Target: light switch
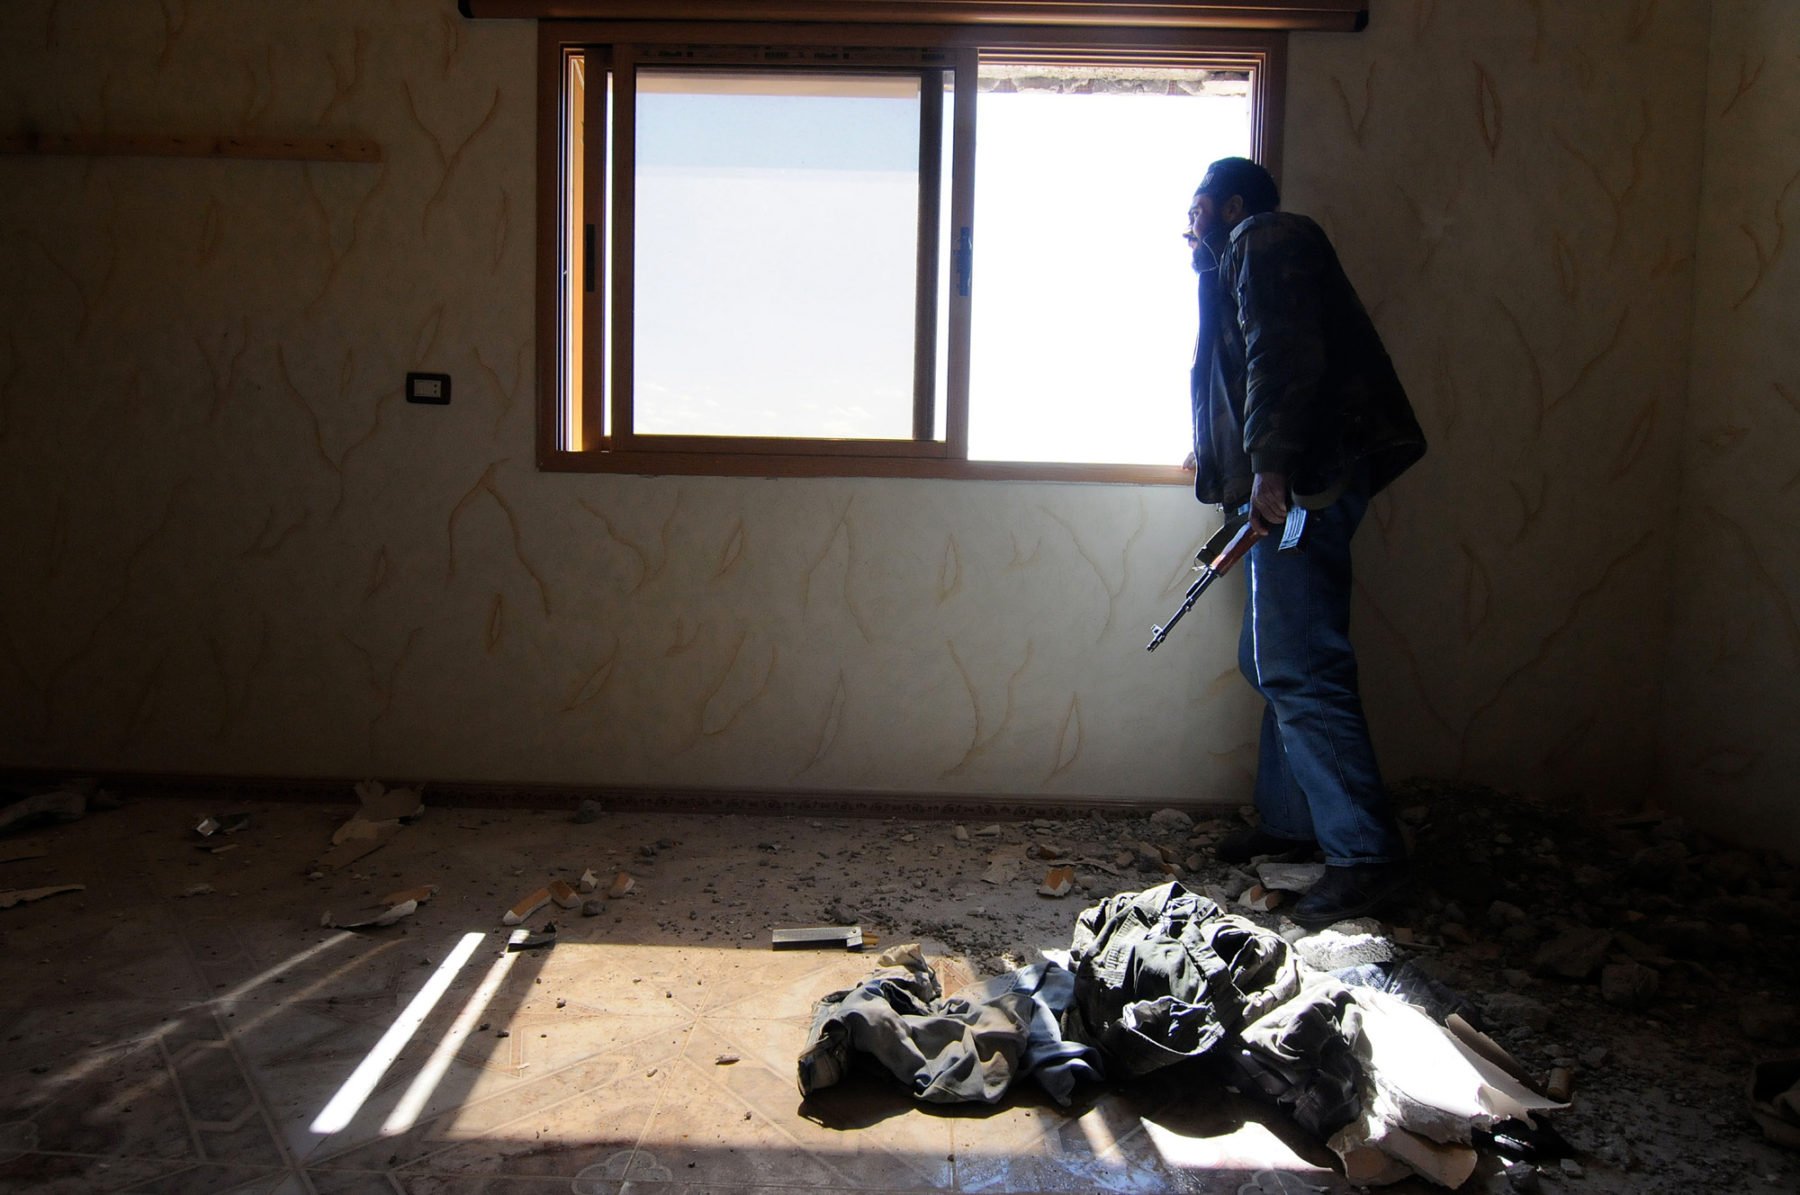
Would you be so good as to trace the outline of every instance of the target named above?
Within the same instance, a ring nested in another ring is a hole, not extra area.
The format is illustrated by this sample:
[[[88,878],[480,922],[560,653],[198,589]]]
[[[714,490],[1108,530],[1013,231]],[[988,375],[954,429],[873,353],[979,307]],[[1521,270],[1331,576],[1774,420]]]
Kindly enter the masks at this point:
[[[441,405],[446,405],[450,402],[451,390],[451,379],[449,374],[410,372],[406,376],[406,398],[408,402]]]

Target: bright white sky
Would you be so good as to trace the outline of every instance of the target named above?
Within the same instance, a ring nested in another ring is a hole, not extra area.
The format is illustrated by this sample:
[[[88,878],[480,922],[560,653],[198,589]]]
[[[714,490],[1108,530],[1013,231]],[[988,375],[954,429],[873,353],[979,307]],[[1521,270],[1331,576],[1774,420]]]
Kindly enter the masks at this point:
[[[672,93],[649,87],[639,95],[634,418],[645,433],[905,437],[911,433],[917,174],[917,95],[801,96]],[[969,452],[974,459],[1174,464],[1189,450],[1187,373],[1195,327],[1194,277],[1180,233],[1193,188],[1211,159],[1249,151],[1246,97],[986,92],[979,98]]]

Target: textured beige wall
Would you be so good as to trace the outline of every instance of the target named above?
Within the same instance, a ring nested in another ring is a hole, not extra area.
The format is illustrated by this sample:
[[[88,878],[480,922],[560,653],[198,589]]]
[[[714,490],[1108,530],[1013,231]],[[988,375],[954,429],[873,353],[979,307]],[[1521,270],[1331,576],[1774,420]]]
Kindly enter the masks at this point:
[[[1235,674],[1236,586],[1216,596],[1154,657],[1141,644],[1183,585],[1182,558],[1217,519],[1176,488],[545,476],[532,467],[533,29],[526,23],[462,21],[449,0],[265,5],[34,0],[0,7],[0,125],[62,131],[273,132],[354,128],[386,146],[382,165],[0,158],[0,533],[12,557],[0,587],[0,764],[206,772],[1236,800],[1247,793],[1255,711]],[[1628,802],[1647,788],[1663,646],[1688,336],[1708,17],[1702,0],[1466,4],[1376,1],[1367,33],[1294,38],[1285,177],[1290,203],[1331,228],[1413,391],[1435,451],[1376,506],[1359,548],[1364,678],[1385,766]],[[398,383],[407,368],[452,372],[457,399],[447,410],[403,404]],[[1186,345],[1171,346],[1170,402],[1183,402]]]
[[[1377,3],[1366,33],[1294,38],[1285,180],[1289,205],[1322,214],[1413,392],[1434,450],[1376,511],[1362,554],[1365,687],[1378,744],[1409,768],[1614,804],[1634,802],[1650,787],[1686,369],[1708,6],[1652,0]]]
[[[1663,759],[1670,800],[1707,825],[1750,841],[1800,848],[1800,803],[1795,800],[1794,777],[1800,773],[1800,738],[1794,727],[1800,700],[1800,543],[1794,528],[1800,508],[1800,243],[1800,34],[1800,9],[1785,0],[1715,0],[1705,117],[1706,157],[1700,214],[1693,361],[1688,418],[1683,428],[1682,566],[1677,574]]]

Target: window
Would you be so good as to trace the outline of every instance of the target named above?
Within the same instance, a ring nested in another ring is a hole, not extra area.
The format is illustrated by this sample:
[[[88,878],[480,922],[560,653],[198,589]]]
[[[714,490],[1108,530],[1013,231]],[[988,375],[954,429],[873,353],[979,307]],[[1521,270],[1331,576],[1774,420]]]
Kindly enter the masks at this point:
[[[1180,221],[1206,162],[1233,153],[1274,161],[1281,36],[1264,32],[543,22],[540,34],[540,379],[539,456],[543,468],[651,473],[909,476],[1179,482],[1189,438],[1185,368],[1194,332],[1194,282]]]

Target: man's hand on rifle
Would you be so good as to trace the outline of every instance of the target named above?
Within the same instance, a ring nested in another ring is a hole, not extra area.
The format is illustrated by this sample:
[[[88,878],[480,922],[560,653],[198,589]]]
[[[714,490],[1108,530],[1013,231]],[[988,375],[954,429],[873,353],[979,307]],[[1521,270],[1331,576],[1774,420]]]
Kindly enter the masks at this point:
[[[1264,534],[1269,533],[1286,521],[1289,506],[1288,497],[1288,480],[1285,474],[1260,472],[1254,475],[1250,499],[1251,507],[1250,517],[1253,525]]]

